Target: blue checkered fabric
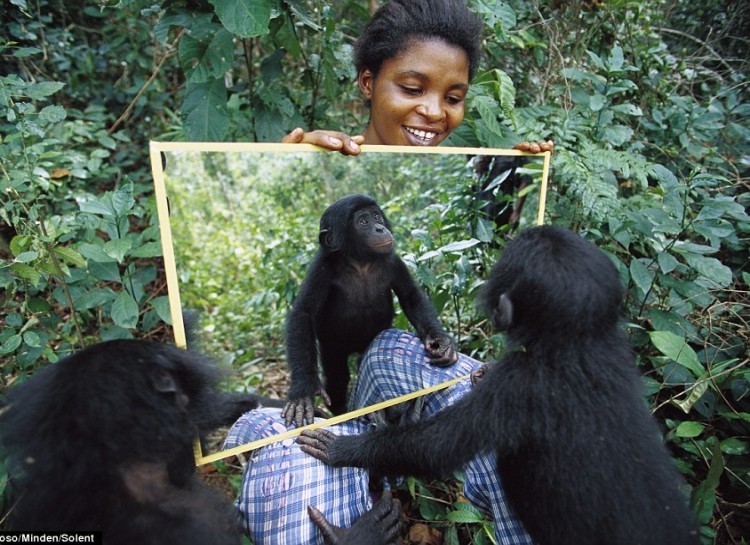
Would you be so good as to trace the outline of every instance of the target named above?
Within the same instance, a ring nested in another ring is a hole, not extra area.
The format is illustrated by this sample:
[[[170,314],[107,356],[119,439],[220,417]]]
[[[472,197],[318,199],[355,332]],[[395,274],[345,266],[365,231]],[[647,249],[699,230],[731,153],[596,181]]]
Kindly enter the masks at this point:
[[[430,365],[421,340],[412,334],[395,329],[390,329],[382,332],[375,338],[363,358],[355,387],[350,400],[350,408],[363,407],[462,376],[478,368],[482,363],[460,353],[458,362],[452,366],[442,368]],[[470,502],[493,518],[495,539],[499,545],[531,545],[532,541],[519,521],[511,511],[500,482],[494,454],[477,455],[464,469],[465,475],[464,495]],[[422,397],[421,418],[425,418],[453,403],[472,389],[468,378],[448,388]]]
[[[242,526],[255,545],[323,545],[322,535],[306,512],[308,504],[317,507],[333,525],[348,528],[364,513],[371,508],[373,503],[368,490],[369,479],[367,471],[356,468],[333,468],[302,452],[292,438],[265,446],[250,453],[236,505]],[[262,408],[245,413],[231,428],[224,444],[226,449],[287,431],[278,408]],[[368,425],[356,420],[329,427],[337,435],[359,434],[365,432]]]
[[[332,468],[301,452],[292,438],[253,451],[244,475],[240,495],[236,503],[244,528],[255,544],[294,545],[323,544],[322,537],[305,510],[308,505],[315,505],[335,526],[348,527],[372,506],[367,472],[357,468]],[[479,367],[481,363],[461,354],[456,365],[444,368],[430,365],[421,340],[410,333],[394,329],[379,333],[363,357],[356,384],[350,400],[350,408],[360,408],[465,375]],[[499,481],[494,454],[476,456],[464,469],[465,479],[464,494],[468,500],[493,518],[496,542],[502,545],[532,545],[531,540],[516,517],[511,512]],[[246,413],[232,426],[223,448],[229,448],[286,431],[279,409],[264,408]],[[418,418],[425,418],[453,403],[472,389],[469,378],[448,388],[420,398]],[[330,427],[338,435],[350,435],[364,433],[370,427],[369,416]]]

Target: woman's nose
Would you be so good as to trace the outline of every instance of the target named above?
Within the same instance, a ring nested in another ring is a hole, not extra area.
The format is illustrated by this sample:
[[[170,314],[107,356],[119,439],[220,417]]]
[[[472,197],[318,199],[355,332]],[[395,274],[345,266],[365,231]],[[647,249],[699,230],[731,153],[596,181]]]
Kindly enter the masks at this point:
[[[439,121],[445,118],[446,114],[440,98],[432,96],[425,95],[421,104],[417,107],[416,112],[431,121]]]

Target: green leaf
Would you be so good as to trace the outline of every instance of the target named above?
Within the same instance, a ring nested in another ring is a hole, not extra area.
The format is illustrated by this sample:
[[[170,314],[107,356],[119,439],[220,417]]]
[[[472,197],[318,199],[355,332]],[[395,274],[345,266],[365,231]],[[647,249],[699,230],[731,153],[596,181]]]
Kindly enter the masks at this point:
[[[66,118],[67,114],[66,110],[62,106],[56,105],[50,105],[43,108],[39,113],[38,120],[46,124],[51,124],[56,123],[62,121]]]
[[[484,521],[484,517],[468,511],[460,510],[459,512],[458,510],[447,513],[446,519],[449,521],[459,523],[479,523]]]
[[[132,245],[131,239],[127,238],[123,239],[118,239],[106,242],[103,247],[105,254],[118,261],[118,263],[122,263],[127,253],[130,249]]]
[[[157,257],[162,255],[162,246],[160,242],[148,242],[136,248],[129,254],[133,257],[141,258]]]
[[[740,456],[747,454],[750,450],[747,441],[743,441],[735,437],[734,437],[721,441],[721,449],[724,454]]]
[[[116,216],[121,217],[130,212],[135,204],[135,201],[133,197],[133,183],[127,183],[118,187],[112,194],[112,208],[114,211]]]
[[[167,296],[161,296],[154,298],[151,302],[151,304],[156,311],[159,318],[163,321],[168,324],[172,323],[169,300]]]
[[[22,335],[16,334],[8,338],[0,347],[0,355],[4,355],[13,352],[21,345],[22,341]]]
[[[61,82],[41,82],[28,85],[25,90],[26,95],[30,98],[35,100],[42,99],[57,92],[65,86],[65,84]]]
[[[196,84],[188,84],[182,111],[184,119],[184,127],[188,140],[199,141],[222,141],[226,134],[229,124],[229,117],[227,107],[227,94],[223,79],[218,79],[211,82]]]
[[[98,263],[113,263],[117,260],[104,251],[103,245],[100,245],[88,243],[81,243],[77,249],[82,255],[89,260]],[[90,262],[88,266],[92,266]]]
[[[461,241],[454,242],[441,247],[438,251],[445,253],[452,252],[459,252],[477,245],[481,242],[474,238],[469,239]]]
[[[41,341],[39,335],[33,331],[28,331],[23,334],[23,340],[26,345],[33,348],[37,348],[41,346]]]
[[[70,247],[63,246],[59,246],[54,248],[55,255],[59,258],[75,266],[80,267],[85,267],[87,262],[85,258],[77,251]]]
[[[681,400],[674,400],[674,404],[680,408],[685,414],[689,414],[693,407],[702,397],[708,389],[708,382],[705,381],[699,382],[694,385],[685,399]]]
[[[13,275],[28,281],[35,287],[41,279],[41,273],[36,269],[28,265],[21,263],[14,263],[10,265],[9,269]]]
[[[267,33],[271,14],[271,2],[267,0],[209,0],[221,22],[228,31],[242,38],[257,36]]]
[[[638,287],[644,294],[649,292],[654,279],[654,273],[647,268],[639,259],[633,259],[629,267],[631,278]]]
[[[603,109],[606,105],[606,97],[599,94],[595,94],[589,98],[589,106],[592,111],[597,112]]]
[[[732,284],[732,272],[730,268],[724,265],[716,258],[693,254],[684,254],[684,256],[688,264],[701,276],[720,287],[726,287]]]
[[[698,378],[702,377],[705,373],[705,370],[699,361],[696,353],[688,344],[686,339],[668,331],[654,331],[649,333],[651,341],[656,348],[663,354],[689,370]]]
[[[190,35],[184,36],[180,41],[179,47],[180,61],[186,76],[191,83],[202,83],[221,78],[232,67],[234,58],[234,51],[233,36],[226,29],[217,26],[218,30],[209,41],[199,40]]]
[[[136,327],[138,320],[138,305],[131,295],[125,291],[120,291],[112,305],[111,314],[112,319],[117,326],[127,329]]]
[[[675,430],[675,435],[678,437],[687,438],[691,438],[698,437],[704,431],[705,425],[698,422],[687,421],[679,424],[679,425]]]
[[[95,288],[84,293],[75,299],[74,306],[77,310],[85,310],[101,306],[112,301],[115,297],[115,292],[108,288]]]
[[[26,251],[20,253],[15,257],[15,261],[19,263],[28,263],[32,262],[38,258],[39,253],[35,251]]]
[[[78,200],[79,209],[83,212],[109,217],[114,216],[114,212],[111,206],[106,202],[92,195],[87,195],[86,199]]]

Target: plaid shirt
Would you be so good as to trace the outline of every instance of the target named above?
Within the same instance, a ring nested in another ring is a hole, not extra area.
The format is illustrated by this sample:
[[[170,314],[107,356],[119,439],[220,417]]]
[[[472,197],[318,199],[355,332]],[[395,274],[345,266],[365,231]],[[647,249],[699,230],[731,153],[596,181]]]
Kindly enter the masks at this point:
[[[306,512],[308,504],[317,507],[333,525],[348,528],[373,505],[368,489],[369,480],[367,471],[356,468],[333,468],[302,452],[293,438],[265,446],[252,452],[245,471],[241,488],[236,504],[243,527],[255,545],[310,545],[323,543],[322,535]],[[225,449],[287,431],[278,408],[262,408],[245,413],[232,427],[224,444]],[[367,430],[367,424],[354,420],[328,428],[339,435],[360,434]]]
[[[374,340],[363,358],[356,384],[350,402],[350,408],[363,407],[468,374],[478,368],[483,363],[461,354],[455,365],[443,368],[430,365],[421,340],[412,334],[394,329],[382,331]],[[464,468],[465,478],[464,495],[472,504],[492,517],[494,524],[494,532],[497,543],[504,545],[531,545],[532,541],[519,521],[511,511],[500,482],[494,452],[474,457]],[[454,403],[472,389],[468,378],[450,387],[423,397],[420,417],[425,418]]]
[[[373,503],[368,490],[368,473],[359,468],[331,468],[316,459],[301,452],[292,438],[254,451],[246,469],[237,505],[245,529],[255,544],[296,545],[323,543],[322,536],[307,515],[307,505],[315,505],[335,526],[350,527]],[[350,400],[350,408],[362,407],[465,375],[476,369],[482,363],[461,354],[456,365],[444,368],[430,365],[420,339],[410,334],[393,328],[380,333],[371,344],[363,358],[355,387]],[[495,538],[501,545],[531,545],[531,540],[519,521],[511,512],[499,481],[494,454],[477,455],[466,465],[464,493],[467,499],[493,518]],[[233,426],[223,448],[229,448],[286,431],[277,409],[265,408],[246,413]],[[417,407],[419,418],[425,418],[453,403],[472,389],[468,378],[450,387],[420,398]],[[367,416],[330,427],[332,431],[340,435],[361,434],[370,427]]]

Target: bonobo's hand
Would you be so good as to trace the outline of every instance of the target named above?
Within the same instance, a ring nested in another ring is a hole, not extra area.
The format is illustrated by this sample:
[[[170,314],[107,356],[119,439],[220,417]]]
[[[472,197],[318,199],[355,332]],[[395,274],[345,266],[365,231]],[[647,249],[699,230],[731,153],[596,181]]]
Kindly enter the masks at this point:
[[[345,155],[358,155],[361,150],[360,146],[364,141],[363,135],[350,136],[342,132],[326,130],[318,130],[307,132],[298,127],[282,138],[282,143],[304,143],[313,144],[331,151],[338,151]]]
[[[458,357],[452,338],[446,335],[427,335],[423,340],[426,352],[431,357],[430,364],[439,367],[446,367],[452,365],[457,361]]]
[[[300,446],[301,451],[314,457],[329,465],[336,467],[343,467],[347,465],[346,461],[340,458],[336,452],[336,442],[341,440],[338,436],[331,432],[325,429],[304,430],[297,438],[296,441]],[[344,439],[354,439],[354,436],[349,436]]]
[[[374,505],[372,509],[360,517],[351,528],[347,529],[333,526],[317,508],[308,505],[308,514],[321,531],[326,545],[396,545],[400,542],[399,538],[401,522],[401,506],[399,501],[393,499],[390,491],[386,491],[378,502]]]
[[[514,146],[513,149],[526,152],[533,153],[537,153],[549,151],[552,152],[554,148],[554,143],[551,139],[546,142],[528,142],[528,141],[520,143]]]
[[[303,396],[288,401],[281,412],[281,417],[284,418],[285,426],[289,428],[293,422],[298,427],[313,423],[316,413],[316,409],[314,401],[314,396]],[[315,392],[315,395],[320,395],[327,406],[331,404],[330,398],[325,390],[321,388]]]
[[[470,379],[472,386],[476,386],[484,377],[490,368],[490,363],[484,363],[478,368],[470,374]]]

